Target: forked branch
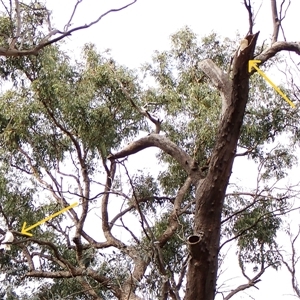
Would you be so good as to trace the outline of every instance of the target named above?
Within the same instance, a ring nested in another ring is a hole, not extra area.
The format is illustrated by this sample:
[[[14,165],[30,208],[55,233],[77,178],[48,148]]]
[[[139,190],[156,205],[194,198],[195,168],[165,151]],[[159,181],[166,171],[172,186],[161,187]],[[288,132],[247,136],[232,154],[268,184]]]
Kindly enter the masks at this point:
[[[280,6],[280,12],[278,16],[278,12],[276,0],[271,0],[271,9],[272,13],[273,27],[272,44],[274,44],[276,41],[277,43],[280,27],[283,33],[282,22],[286,15],[286,13],[291,3],[291,1],[289,0],[289,1],[286,8],[284,12],[283,11],[283,6],[285,2],[285,0],[283,0]]]
[[[249,25],[249,29],[248,34],[253,34],[253,25],[254,27],[253,13],[251,4],[251,0],[244,0],[244,4],[246,8],[248,13]]]

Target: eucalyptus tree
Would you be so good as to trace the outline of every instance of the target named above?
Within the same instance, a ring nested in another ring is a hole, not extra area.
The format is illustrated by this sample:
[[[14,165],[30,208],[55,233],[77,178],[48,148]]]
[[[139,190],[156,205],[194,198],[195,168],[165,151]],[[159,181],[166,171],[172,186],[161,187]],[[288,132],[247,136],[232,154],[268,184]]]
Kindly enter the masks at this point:
[[[76,14],[80,7],[82,0],[76,0],[72,11],[63,28],[56,28],[53,22],[52,11],[48,9],[43,1],[21,1],[17,0],[13,1],[9,0],[2,0],[0,5],[1,9],[0,14],[0,56],[9,57],[32,55],[37,55],[42,48],[55,43],[63,39],[80,30],[86,29],[98,23],[102,18],[111,13],[120,11],[134,4],[138,0],[134,0],[123,6],[118,8],[111,9],[103,13],[95,20],[86,20],[86,23],[78,26],[73,26],[73,21]]]
[[[299,194],[295,188],[278,189],[276,182],[286,176],[286,171],[297,161],[293,151],[299,141],[297,97],[288,90],[284,91],[297,106],[292,108],[281,99],[254,70],[249,70],[249,60],[260,60],[259,66],[271,67],[277,53],[284,50],[300,53],[299,43],[277,42],[278,34],[284,14],[277,13],[276,1],[271,1],[274,24],[274,34],[270,45],[257,45],[258,32],[253,34],[253,13],[250,1],[244,0],[250,19],[249,32],[239,47],[237,41],[221,40],[214,33],[198,42],[195,34],[187,27],[172,36],[171,50],[155,53],[152,62],[143,66],[145,82],[134,72],[119,64],[107,53],[98,54],[93,45],[86,45],[82,53],[82,60],[74,62],[56,46],[44,47],[37,56],[23,55],[3,60],[1,75],[6,79],[8,71],[14,84],[0,95],[1,183],[1,234],[8,228],[16,236],[10,250],[1,254],[1,268],[3,279],[3,296],[35,299],[166,299],[214,299],[218,291],[228,300],[242,290],[255,286],[269,267],[277,268],[280,262],[275,237],[281,223],[280,215],[289,212],[291,201]],[[237,240],[239,266],[247,282],[227,293],[218,288],[217,277],[224,246]],[[238,187],[231,175],[233,163],[245,156],[258,163],[257,186],[250,191],[245,187]],[[134,171],[130,164],[139,153],[150,147],[158,148],[155,169],[160,168],[159,174]],[[23,223],[33,224],[69,205],[78,200],[78,206],[32,230],[33,238],[20,234]],[[254,263],[258,271],[251,277],[245,268]],[[269,142],[277,146],[271,151],[266,152],[265,147]],[[291,139],[281,144],[282,136],[287,133]]]

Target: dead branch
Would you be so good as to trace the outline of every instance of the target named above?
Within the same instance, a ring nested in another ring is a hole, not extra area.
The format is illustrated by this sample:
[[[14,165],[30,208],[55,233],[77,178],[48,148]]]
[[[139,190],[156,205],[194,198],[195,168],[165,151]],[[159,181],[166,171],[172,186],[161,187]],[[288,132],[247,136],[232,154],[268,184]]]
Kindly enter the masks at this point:
[[[280,6],[280,10],[279,14],[280,18],[281,21],[285,19],[287,12],[288,8],[290,7],[291,1],[292,0],[289,0],[289,3],[288,3],[286,8],[283,13],[283,6],[286,0],[283,0]],[[281,26],[282,28],[282,23]]]
[[[254,24],[253,15],[251,4],[251,0],[244,0],[244,4],[246,8],[248,13],[249,25],[249,29],[248,34],[253,34],[253,28]]]
[[[284,40],[286,41],[286,38],[284,30],[282,24],[282,22],[286,16],[287,11],[291,3],[291,0],[289,0],[289,2],[284,12],[283,11],[283,5],[285,2],[285,0],[283,0],[280,7],[279,17],[281,21],[280,24],[280,29],[281,29]]]

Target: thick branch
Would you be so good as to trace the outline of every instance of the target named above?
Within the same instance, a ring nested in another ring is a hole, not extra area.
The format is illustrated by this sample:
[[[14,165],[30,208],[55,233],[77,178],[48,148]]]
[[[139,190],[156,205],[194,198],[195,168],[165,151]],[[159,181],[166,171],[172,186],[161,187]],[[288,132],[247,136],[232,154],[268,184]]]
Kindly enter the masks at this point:
[[[282,41],[274,43],[270,48],[269,48],[264,51],[253,59],[262,61],[261,62],[261,64],[265,62],[269,59],[275,56],[278,52],[283,51],[287,51],[294,52],[299,55],[300,55],[300,42],[288,42]]]
[[[69,278],[82,275],[82,271],[81,268],[77,268],[77,270],[73,270],[75,271],[71,273],[68,271],[55,271],[57,272],[43,271],[36,270],[29,272],[27,272],[26,275],[28,277],[49,278]]]
[[[82,286],[86,292],[87,293],[91,295],[93,300],[103,300],[103,298],[98,296],[98,295],[94,289],[89,283],[86,278],[80,277],[75,278],[77,279],[77,280]]]
[[[222,116],[223,116],[228,106],[232,88],[231,86],[231,82],[226,74],[210,59],[206,59],[200,62],[199,61],[199,66],[203,72],[207,75],[214,85],[219,91],[221,95],[222,101]]]
[[[102,228],[104,235],[109,242],[115,246],[121,248],[125,247],[125,245],[123,244],[112,235],[110,225],[109,227],[108,206],[108,202],[110,193],[109,193],[112,186],[116,170],[116,166],[115,162],[112,162],[109,170],[105,164],[105,168],[107,173],[106,183],[104,192],[102,199],[102,205],[101,209],[102,219]]]
[[[16,33],[15,37],[12,38],[12,42],[10,43],[9,48],[12,49],[15,47],[15,44],[17,40],[20,36],[21,30],[21,19],[20,4],[18,0],[15,0],[15,4],[16,10],[15,8],[16,14]]]
[[[108,159],[112,160],[126,157],[136,153],[147,148],[152,147],[156,147],[160,149],[173,157],[189,175],[192,171],[199,179],[201,174],[197,169],[198,169],[193,159],[187,153],[166,137],[158,134],[153,133],[149,135],[131,143],[122,150],[115,154],[108,155]]]

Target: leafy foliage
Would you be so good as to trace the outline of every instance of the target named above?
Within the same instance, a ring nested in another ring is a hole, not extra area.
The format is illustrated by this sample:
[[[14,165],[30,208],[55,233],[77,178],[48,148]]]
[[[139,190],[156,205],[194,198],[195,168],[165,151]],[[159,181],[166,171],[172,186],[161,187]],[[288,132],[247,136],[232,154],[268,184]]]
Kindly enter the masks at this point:
[[[209,57],[226,72],[230,72],[231,59],[236,49],[236,42],[211,34],[198,42],[195,34],[188,27],[171,36],[171,50],[155,53],[152,62],[143,66],[144,83],[135,72],[117,64],[108,53],[98,53],[93,45],[85,45],[80,60],[75,62],[57,47],[47,47],[36,57],[22,57],[3,60],[1,72],[6,79],[9,72],[14,85],[0,95],[0,156],[1,160],[0,193],[1,225],[17,232],[25,222],[33,224],[75,200],[80,202],[80,208],[70,211],[69,218],[61,216],[34,230],[34,239],[16,234],[17,243],[12,246],[12,251],[0,257],[1,271],[5,274],[4,283],[26,288],[36,277],[41,286],[28,294],[39,299],[53,299],[60,297],[68,299],[119,298],[124,286],[144,294],[159,298],[169,279],[173,289],[184,290],[184,277],[188,255],[184,239],[193,232],[196,186],[188,187],[178,208],[174,209],[181,188],[186,180],[186,173],[174,159],[164,153],[157,155],[162,170],[158,176],[142,172],[128,173],[126,159],[109,164],[107,160],[110,153],[116,151],[140,135],[150,131],[150,126],[137,108],[146,107],[148,114],[160,114],[163,134],[188,153],[203,170],[207,167],[216,139],[220,115],[221,102],[219,94],[198,66],[199,61]],[[239,141],[239,150],[246,150],[246,155],[260,165],[258,185],[251,196],[239,190],[227,195],[223,211],[223,238],[238,240],[240,264],[275,264],[278,260],[276,253],[276,234],[281,224],[280,215],[289,209],[288,200],[292,195],[285,196],[276,194],[271,181],[284,178],[287,170],[297,162],[291,148],[299,141],[299,134],[295,127],[300,112],[284,108],[272,91],[258,76],[252,76],[250,97]],[[292,136],[290,147],[277,146],[273,151],[266,151],[266,146],[276,142],[288,131]],[[0,20],[0,30],[15,30],[3,16]],[[144,84],[150,78],[156,83],[149,88]],[[137,222],[127,224],[126,218]],[[36,29],[31,27],[33,36]]]

